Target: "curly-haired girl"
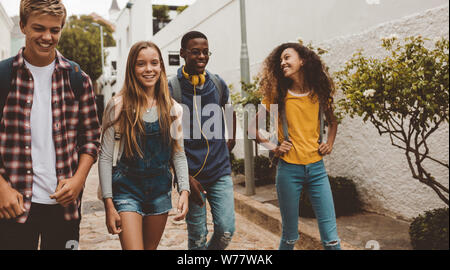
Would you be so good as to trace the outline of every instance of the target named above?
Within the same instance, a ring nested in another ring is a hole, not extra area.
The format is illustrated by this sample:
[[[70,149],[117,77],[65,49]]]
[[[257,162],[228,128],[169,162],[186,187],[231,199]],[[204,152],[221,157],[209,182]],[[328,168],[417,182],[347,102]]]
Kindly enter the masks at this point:
[[[293,249],[295,242],[299,239],[298,228],[299,199],[303,187],[308,189],[311,202],[317,218],[322,242],[325,249],[340,249],[340,241],[338,237],[333,199],[327,173],[324,166],[323,156],[331,153],[337,131],[337,121],[332,108],[334,85],[325,68],[319,56],[313,51],[298,43],[287,43],[279,46],[266,58],[261,75],[260,91],[264,94],[263,102],[270,111],[270,104],[277,104],[279,111],[278,146],[261,137],[255,130],[257,141],[266,145],[280,160],[278,164],[276,179],[276,185],[282,220],[282,234],[279,249]],[[324,112],[328,125],[328,141],[319,143],[320,124],[319,117],[320,109]],[[282,121],[285,115],[287,122],[287,133],[285,138]]]

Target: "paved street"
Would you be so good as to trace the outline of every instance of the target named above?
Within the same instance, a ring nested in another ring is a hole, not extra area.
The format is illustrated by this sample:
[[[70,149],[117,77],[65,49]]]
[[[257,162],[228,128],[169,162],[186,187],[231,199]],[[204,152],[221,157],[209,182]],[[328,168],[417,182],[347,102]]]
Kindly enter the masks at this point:
[[[96,194],[98,183],[98,176],[97,165],[95,163],[87,180],[83,198],[83,216],[80,231],[80,242],[79,249],[86,250],[114,250],[121,249],[119,237],[108,234],[105,223],[105,214],[102,202],[97,199]],[[272,250],[278,248],[279,237],[251,222],[241,215],[236,214],[236,231],[228,249],[239,250]],[[187,249],[187,231],[185,221],[177,222],[173,220],[175,212],[172,210],[169,214],[169,218],[162,238],[158,250],[183,250]],[[208,228],[210,232],[208,239],[211,235],[213,227],[212,218],[208,210]],[[177,200],[177,194],[175,191],[173,198],[173,206]]]

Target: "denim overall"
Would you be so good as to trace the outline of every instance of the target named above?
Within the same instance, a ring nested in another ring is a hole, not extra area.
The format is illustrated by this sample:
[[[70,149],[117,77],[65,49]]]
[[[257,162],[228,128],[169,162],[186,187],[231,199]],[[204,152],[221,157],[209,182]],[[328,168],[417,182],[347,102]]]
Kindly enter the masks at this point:
[[[113,169],[112,183],[113,195],[113,202],[118,212],[136,212],[143,216],[163,214],[169,212],[172,207],[171,200],[171,195],[172,175],[169,169],[169,163],[171,155],[171,147],[163,139],[160,129],[159,122],[144,122],[145,128],[145,135],[138,138],[138,143],[143,152],[143,159],[137,155],[131,158],[127,158],[123,154],[115,169]]]

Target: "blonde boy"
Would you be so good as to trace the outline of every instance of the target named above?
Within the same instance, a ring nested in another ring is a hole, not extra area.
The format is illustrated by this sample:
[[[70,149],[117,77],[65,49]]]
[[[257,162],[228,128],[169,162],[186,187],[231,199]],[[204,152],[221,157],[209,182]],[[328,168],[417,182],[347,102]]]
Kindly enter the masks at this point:
[[[57,250],[77,247],[79,236],[81,194],[90,168],[97,158],[100,132],[91,80],[88,75],[78,69],[78,65],[62,56],[56,49],[66,18],[66,10],[61,0],[21,0],[20,9],[20,27],[25,36],[26,44],[12,60],[11,65],[12,80],[6,96],[2,119],[0,123],[0,249],[37,249],[40,237],[40,249],[48,249]],[[81,87],[72,85],[72,74],[76,74]]]

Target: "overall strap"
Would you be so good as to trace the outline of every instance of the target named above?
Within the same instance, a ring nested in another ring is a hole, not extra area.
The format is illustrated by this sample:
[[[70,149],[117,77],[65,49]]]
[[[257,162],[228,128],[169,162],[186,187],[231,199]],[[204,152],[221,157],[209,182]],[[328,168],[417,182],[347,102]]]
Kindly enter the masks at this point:
[[[114,131],[114,140],[113,157],[113,161],[112,166],[115,167],[117,166],[118,158],[120,147],[121,138],[121,134],[118,126],[115,126],[118,124],[114,124],[116,125],[113,125]],[[122,104],[118,104],[123,101],[116,97],[113,97],[114,105],[114,119],[118,118],[122,108]]]

